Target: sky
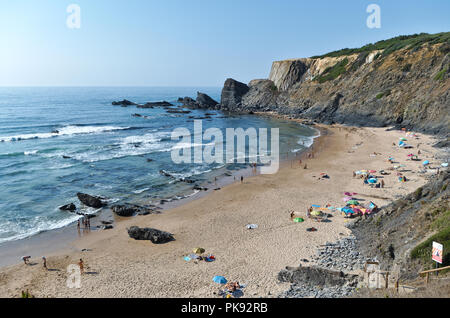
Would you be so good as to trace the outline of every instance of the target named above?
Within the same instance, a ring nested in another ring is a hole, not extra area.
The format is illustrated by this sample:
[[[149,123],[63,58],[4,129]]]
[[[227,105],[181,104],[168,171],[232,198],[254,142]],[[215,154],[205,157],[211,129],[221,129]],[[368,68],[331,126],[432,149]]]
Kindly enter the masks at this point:
[[[450,0],[370,0],[348,0],[342,1],[328,0],[163,0],[0,0],[0,86],[222,86],[226,78],[231,77],[243,82],[258,78],[268,78],[272,61],[290,58],[308,57],[347,47],[357,47],[399,35],[427,32],[433,33],[450,31]],[[366,22],[369,15],[366,11],[369,4],[377,4],[380,8],[381,28],[368,28]],[[71,14],[66,11],[70,4],[77,4],[80,9],[80,28],[68,28],[67,20]]]

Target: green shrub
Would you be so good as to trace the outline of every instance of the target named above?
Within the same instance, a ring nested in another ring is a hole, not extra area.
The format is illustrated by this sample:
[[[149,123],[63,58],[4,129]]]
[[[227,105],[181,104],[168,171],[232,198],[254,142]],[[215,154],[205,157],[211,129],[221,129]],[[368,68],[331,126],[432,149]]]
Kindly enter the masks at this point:
[[[271,91],[276,92],[278,91],[278,89],[276,85],[274,84],[273,83],[270,87]]]
[[[323,83],[327,81],[336,79],[338,77],[346,71],[346,66],[348,63],[348,59],[346,58],[341,61],[335,64],[334,66],[326,68],[323,73],[318,76],[314,79],[321,83]]]
[[[443,69],[439,72],[438,72],[434,78],[434,80],[438,81],[442,81],[444,78],[445,73],[449,72],[448,71],[448,67],[447,67]]]
[[[410,254],[412,259],[418,259],[425,264],[429,265],[433,265],[434,263],[431,258],[432,246],[432,242],[435,241],[443,244],[444,248],[443,262],[442,266],[446,266],[450,265],[450,226],[447,226],[442,230],[437,233],[428,239],[424,242],[420,244],[413,249]]]
[[[405,72],[409,72],[411,70],[412,64],[407,64],[403,66],[402,71]]]
[[[423,44],[428,43],[432,45],[439,43],[450,43],[450,32],[441,32],[443,33],[430,34],[424,33],[398,36],[390,39],[379,41],[375,43],[368,44],[360,48],[347,48],[331,52],[323,55],[313,56],[313,58],[336,57],[366,52],[370,52],[376,50],[383,50],[382,56],[386,56],[398,50],[405,48],[412,50],[420,49]],[[446,46],[441,49],[445,52],[450,49]]]
[[[391,92],[389,89],[384,92],[378,93],[376,96],[377,99],[380,99],[384,97],[384,96],[388,96],[392,93]]]

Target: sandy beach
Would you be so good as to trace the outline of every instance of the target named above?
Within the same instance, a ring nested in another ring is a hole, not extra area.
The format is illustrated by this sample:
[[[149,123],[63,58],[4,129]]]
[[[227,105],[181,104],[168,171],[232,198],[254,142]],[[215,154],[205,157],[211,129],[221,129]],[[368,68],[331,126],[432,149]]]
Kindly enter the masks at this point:
[[[405,133],[384,128],[356,128],[336,126],[322,126],[328,132],[323,136],[317,138],[313,146],[314,158],[302,158],[302,165],[297,160],[285,162],[276,175],[259,175],[244,179],[242,184],[238,181],[210,194],[159,214],[121,219],[112,230],[93,232],[73,242],[71,248],[57,251],[47,256],[48,271],[43,269],[40,255],[31,255],[33,266],[27,266],[22,263],[0,269],[0,297],[20,297],[21,291],[27,289],[36,297],[215,297],[219,286],[211,280],[216,275],[223,275],[230,281],[237,281],[248,286],[244,290],[245,297],[274,297],[288,288],[288,284],[277,282],[277,273],[287,266],[298,266],[301,259],[311,259],[319,245],[338,240],[351,234],[345,226],[348,220],[335,210],[329,222],[317,222],[307,219],[302,223],[294,223],[290,218],[289,212],[293,210],[305,217],[307,208],[313,204],[343,206],[344,191],[356,192],[361,197],[382,206],[401,196],[411,192],[426,182],[425,177],[418,172],[423,160],[430,160],[432,166],[438,166],[433,158],[437,150],[431,147],[435,141],[434,137],[420,134],[418,139],[408,137],[408,142],[414,149],[404,149],[394,146]],[[364,169],[385,170],[393,166],[386,160],[391,156],[395,157],[396,165],[403,164],[408,181],[400,184],[394,170],[390,175],[384,176],[385,188],[379,189],[363,185],[362,179],[352,178],[352,171]],[[175,241],[155,246],[149,241],[137,241],[129,238],[126,228],[134,225],[155,228],[175,234]],[[78,262],[80,258],[84,259],[86,272],[82,277],[81,288],[68,288],[66,282],[68,277],[67,266]],[[214,262],[187,262],[182,258],[191,253],[194,247],[202,247],[217,258]],[[407,161],[407,154],[416,153],[419,148],[421,161]],[[250,231],[245,227],[250,223],[258,224],[258,228]],[[319,179],[320,173],[327,173],[330,179]],[[306,228],[317,227],[317,232],[307,232]],[[306,162],[307,169],[302,168]]]

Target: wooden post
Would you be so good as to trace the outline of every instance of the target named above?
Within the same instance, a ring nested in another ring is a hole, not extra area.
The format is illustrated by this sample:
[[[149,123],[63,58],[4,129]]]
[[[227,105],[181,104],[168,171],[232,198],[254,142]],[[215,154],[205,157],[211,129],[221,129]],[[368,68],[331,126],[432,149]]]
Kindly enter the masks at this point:
[[[426,284],[430,283],[429,282],[429,273],[426,273]]]
[[[399,291],[399,279],[397,279],[395,283],[395,287],[397,294]]]

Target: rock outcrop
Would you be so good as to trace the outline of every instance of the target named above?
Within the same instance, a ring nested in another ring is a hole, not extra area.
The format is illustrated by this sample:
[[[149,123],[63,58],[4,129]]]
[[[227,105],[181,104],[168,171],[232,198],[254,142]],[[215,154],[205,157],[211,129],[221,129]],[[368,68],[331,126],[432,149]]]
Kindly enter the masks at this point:
[[[106,204],[103,202],[102,201],[100,197],[92,196],[88,194],[81,193],[77,193],[77,196],[80,201],[85,205],[89,207],[98,208],[104,207]]]
[[[199,92],[197,92],[197,97],[196,101],[200,108],[213,108],[219,103],[216,101],[206,94]]]
[[[351,283],[356,283],[358,280],[358,275],[345,274],[341,271],[335,271],[326,269],[319,267],[314,266],[310,267],[289,267],[279,272],[278,277],[279,282],[287,282],[302,285],[320,286],[323,287],[340,286]]]
[[[74,211],[76,210],[76,207],[74,203],[69,203],[71,204],[67,204],[59,207],[60,210],[73,212]]]
[[[129,217],[137,214],[141,215],[154,214],[159,214],[160,212],[156,210],[146,207],[135,205],[128,204],[125,204],[121,205],[117,205],[111,206],[111,210],[119,216],[125,217]]]
[[[150,240],[152,243],[157,244],[165,243],[174,240],[173,235],[170,233],[155,229],[151,228],[140,228],[136,226],[133,226],[128,229],[128,235],[132,238],[136,240]]]
[[[125,99],[121,101],[113,101],[112,104],[113,105],[117,106],[121,106],[125,107],[127,106],[136,105],[135,103]]]
[[[242,97],[249,91],[249,87],[245,84],[229,78],[225,82],[222,90],[221,97],[220,108],[226,110],[234,110],[238,111],[241,105]]]
[[[161,101],[157,102],[148,102],[143,105],[137,105],[137,108],[146,108],[163,107],[168,107],[173,106],[173,104],[169,102],[165,101]]]
[[[185,106],[192,108],[201,108],[214,109],[218,103],[218,102],[213,99],[208,95],[204,93],[200,92],[197,92],[197,96],[196,100],[190,97],[178,98],[178,102],[180,102]]]

